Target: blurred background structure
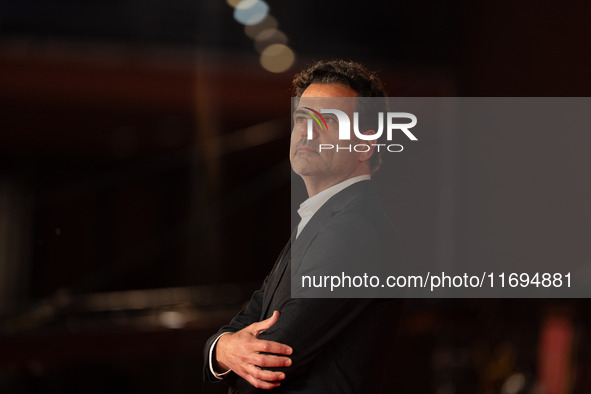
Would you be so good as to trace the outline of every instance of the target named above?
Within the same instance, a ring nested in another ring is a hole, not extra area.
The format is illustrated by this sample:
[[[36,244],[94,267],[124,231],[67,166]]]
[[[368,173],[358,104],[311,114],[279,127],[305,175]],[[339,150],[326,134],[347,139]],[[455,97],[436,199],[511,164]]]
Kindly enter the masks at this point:
[[[513,1],[477,2],[450,0],[339,2],[256,0],[233,1],[143,0],[47,0],[0,2],[0,393],[169,393],[224,392],[223,386],[201,386],[201,350],[206,338],[238,310],[265,276],[290,234],[290,175],[287,157],[290,125],[290,81],[294,73],[315,60],[341,58],[359,61],[379,72],[392,96],[591,96],[591,34],[591,3],[580,1]],[[398,334],[398,351],[391,364],[393,393],[591,393],[591,342],[587,300],[408,300]],[[470,157],[457,146],[458,163]],[[591,221],[589,211],[580,214]]]

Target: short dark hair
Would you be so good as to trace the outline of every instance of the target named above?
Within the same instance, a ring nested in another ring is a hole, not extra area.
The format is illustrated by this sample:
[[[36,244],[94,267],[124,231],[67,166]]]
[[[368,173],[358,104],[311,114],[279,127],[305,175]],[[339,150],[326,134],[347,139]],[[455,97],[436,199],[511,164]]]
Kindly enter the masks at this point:
[[[340,60],[332,60],[330,61],[320,61],[308,68],[295,75],[292,84],[295,96],[300,97],[308,86],[314,83],[323,84],[340,84],[348,87],[355,91],[359,97],[387,97],[384,85],[375,72],[369,70],[361,64],[352,61]],[[371,113],[375,116],[376,112],[387,112],[387,107],[385,98],[377,103],[371,99],[372,108],[367,108],[367,106],[359,102],[360,122],[360,128],[363,130],[370,130],[375,123],[366,116],[361,116],[365,113]],[[372,173],[376,172],[379,168],[381,164],[381,152],[376,149],[369,162]],[[385,133],[380,137],[378,143],[385,138]]]

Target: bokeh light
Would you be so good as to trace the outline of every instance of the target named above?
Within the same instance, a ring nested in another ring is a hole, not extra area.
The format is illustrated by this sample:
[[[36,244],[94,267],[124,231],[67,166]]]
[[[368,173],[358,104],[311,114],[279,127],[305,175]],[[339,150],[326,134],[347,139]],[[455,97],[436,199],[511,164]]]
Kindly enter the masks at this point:
[[[232,8],[236,8],[240,2],[243,0],[226,0],[227,4],[231,6]]]
[[[278,27],[278,23],[276,19],[271,15],[267,15],[265,19],[258,23],[253,25],[246,25],[244,29],[246,35],[252,39],[255,39],[258,34],[265,30],[270,29],[275,29]]]
[[[281,73],[287,71],[293,64],[295,60],[295,54],[289,47],[283,44],[272,44],[263,50],[260,57],[260,62],[263,68],[274,73]]]
[[[259,0],[242,0],[236,7],[234,10],[234,18],[240,23],[246,25],[253,25],[257,24],[262,21],[266,18],[269,12],[269,7],[265,1]]]
[[[254,45],[256,50],[260,53],[266,48],[273,44],[287,44],[288,42],[287,36],[282,32],[276,29],[266,29],[261,32],[256,36]]]

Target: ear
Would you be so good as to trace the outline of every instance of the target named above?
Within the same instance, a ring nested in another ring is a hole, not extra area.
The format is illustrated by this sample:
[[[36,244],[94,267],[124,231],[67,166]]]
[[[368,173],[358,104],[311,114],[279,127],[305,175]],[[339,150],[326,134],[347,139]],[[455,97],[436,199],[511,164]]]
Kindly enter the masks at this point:
[[[360,162],[364,162],[369,160],[372,156],[374,152],[375,148],[375,144],[377,144],[377,137],[376,139],[366,140],[360,141],[364,144],[368,145],[371,148],[366,152],[360,152],[359,155],[358,159]],[[376,135],[377,133],[373,130],[368,130],[363,132],[364,135]]]

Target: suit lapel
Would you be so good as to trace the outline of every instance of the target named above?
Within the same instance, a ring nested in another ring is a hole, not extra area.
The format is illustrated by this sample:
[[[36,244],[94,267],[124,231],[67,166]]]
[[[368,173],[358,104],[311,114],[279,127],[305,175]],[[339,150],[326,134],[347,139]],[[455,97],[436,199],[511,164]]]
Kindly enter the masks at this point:
[[[371,182],[365,181],[361,181],[350,186],[333,196],[315,213],[296,240],[296,231],[293,232],[290,239],[280,255],[269,277],[269,284],[264,293],[261,315],[261,320],[268,318],[269,307],[278,287],[284,275],[291,275],[296,273],[307,250],[319,232],[330,220],[335,214],[347,206],[353,200],[363,194],[367,193],[371,188]]]
[[[295,238],[295,231],[286,245],[283,249],[272,271],[269,276],[269,283],[264,293],[261,314],[261,320],[267,319],[267,312],[274,294],[287,268],[291,254],[291,248],[293,241]]]
[[[291,254],[292,273],[296,274],[300,268],[301,262],[305,255],[309,247],[313,242],[320,230],[329,224],[332,217],[340,211],[348,206],[353,200],[366,193],[371,192],[372,188],[371,182],[367,181],[360,181],[344,189],[330,198],[313,216],[300,234],[292,249]]]

